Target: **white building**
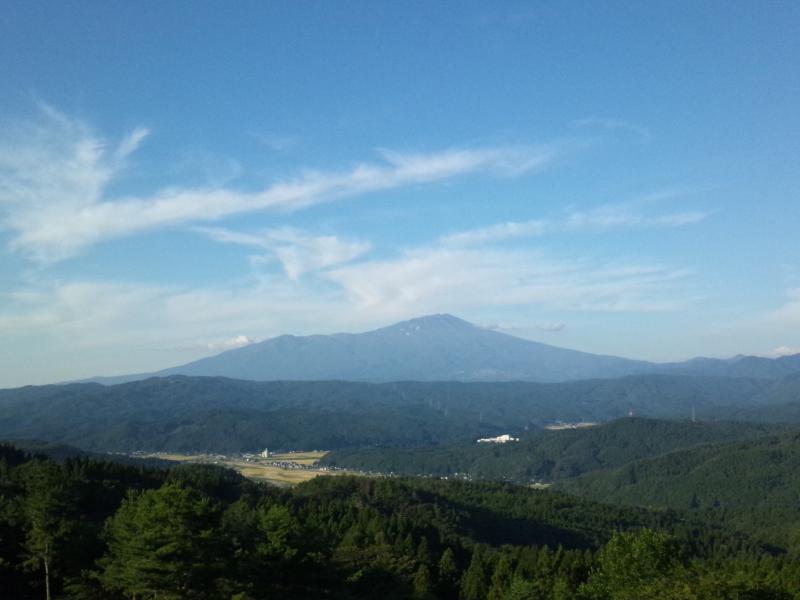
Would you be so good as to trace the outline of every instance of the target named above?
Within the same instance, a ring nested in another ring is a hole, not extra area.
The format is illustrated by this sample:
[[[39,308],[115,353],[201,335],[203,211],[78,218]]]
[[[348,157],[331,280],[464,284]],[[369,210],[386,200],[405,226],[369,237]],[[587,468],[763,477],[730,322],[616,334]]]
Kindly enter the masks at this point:
[[[519,441],[519,438],[512,437],[508,434],[504,434],[493,438],[482,438],[477,440],[478,443],[503,443],[514,442]]]

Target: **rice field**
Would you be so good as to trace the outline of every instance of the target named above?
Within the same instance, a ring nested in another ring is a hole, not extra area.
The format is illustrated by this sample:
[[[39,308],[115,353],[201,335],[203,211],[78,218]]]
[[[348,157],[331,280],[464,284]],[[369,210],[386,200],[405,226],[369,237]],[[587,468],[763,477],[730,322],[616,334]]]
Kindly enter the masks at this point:
[[[308,466],[315,464],[328,453],[324,451],[310,451],[308,452],[293,452],[278,454],[271,454],[269,458],[271,460],[292,462]]]
[[[214,464],[230,468],[253,480],[267,482],[275,485],[286,486],[295,485],[322,475],[331,475],[344,474],[344,471],[336,471],[320,470],[306,467],[312,467],[327,453],[323,451],[306,451],[275,454],[271,454],[268,458],[256,457],[248,459],[244,458],[202,454],[190,455],[170,453],[154,453],[146,456],[164,460],[187,463],[208,464]],[[285,463],[285,465],[277,465],[273,463]],[[297,464],[300,468],[291,466]]]

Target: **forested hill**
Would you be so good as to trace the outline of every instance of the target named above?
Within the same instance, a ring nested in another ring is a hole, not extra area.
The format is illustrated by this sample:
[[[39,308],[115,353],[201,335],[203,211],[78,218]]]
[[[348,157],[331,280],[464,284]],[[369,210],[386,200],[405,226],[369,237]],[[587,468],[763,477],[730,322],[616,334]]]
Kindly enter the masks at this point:
[[[684,449],[657,457],[633,462],[617,469],[593,473],[559,484],[562,488],[588,497],[603,498],[609,501],[649,506],[698,507],[717,506],[732,509],[759,507],[794,507],[800,509],[800,432],[795,431],[781,435],[767,436],[725,444],[720,444]]]
[[[785,426],[765,425],[746,423],[670,421],[636,418],[623,418],[612,422],[588,428],[530,432],[522,435],[519,442],[500,444],[475,443],[411,448],[389,448],[385,447],[336,450],[322,460],[326,464],[378,473],[447,476],[457,474],[474,478],[529,483],[533,481],[551,481],[574,477],[587,472],[621,466],[635,460],[661,455],[680,448],[751,438],[785,430]]]
[[[558,488],[589,498],[629,505],[669,508],[690,508],[706,519],[720,519],[739,527],[757,527],[773,538],[790,545],[800,545],[800,433],[793,432],[777,436],[770,436],[730,443],[681,450],[658,457],[634,462],[612,470],[593,472],[578,478],[559,482]]]
[[[551,492],[497,484],[416,480],[321,477],[286,491],[250,483],[229,470],[194,465],[159,471],[78,458],[61,464],[32,459],[11,447],[0,445],[0,580],[3,596],[20,600],[44,598],[47,585],[54,598],[120,600],[136,597],[193,600],[292,598],[475,600],[510,598],[606,600],[610,598],[689,600],[759,598],[794,599],[800,570],[790,547],[767,549],[748,534],[693,519],[688,513],[616,507]]]
[[[767,391],[774,390],[776,383],[770,380],[656,375],[642,375],[610,380],[604,379],[551,384],[529,383],[437,383],[409,382],[378,384],[330,381],[310,382],[255,382],[217,378],[172,376],[110,386],[95,384],[69,384],[0,390],[0,439],[40,439],[97,451],[160,450],[238,452],[267,447],[289,449],[334,448],[375,445],[418,445],[464,442],[491,435],[520,432],[556,421],[605,421],[626,415],[631,411],[645,417],[688,418],[694,408],[699,418],[722,420],[739,410],[764,405]]]
[[[762,401],[756,406],[744,406],[732,412],[732,416],[737,419],[752,421],[800,423],[800,373],[787,376],[776,382],[762,394]]]

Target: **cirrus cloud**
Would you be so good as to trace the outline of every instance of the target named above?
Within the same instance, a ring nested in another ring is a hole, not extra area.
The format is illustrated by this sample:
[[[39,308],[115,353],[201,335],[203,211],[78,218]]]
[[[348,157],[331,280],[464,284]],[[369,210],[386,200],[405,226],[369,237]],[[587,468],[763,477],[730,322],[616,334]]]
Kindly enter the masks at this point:
[[[695,211],[649,215],[634,211],[631,206],[624,204],[610,204],[586,211],[574,211],[561,219],[550,220],[536,219],[525,221],[510,221],[479,228],[453,233],[440,237],[440,243],[447,246],[472,246],[518,238],[537,237],[545,234],[602,231],[617,229],[675,228],[697,224],[708,218],[709,212]]]
[[[296,281],[304,273],[322,270],[332,266],[348,262],[368,252],[371,248],[371,243],[357,240],[345,240],[333,235],[313,235],[295,228],[284,227],[265,230],[254,234],[219,228],[197,228],[198,232],[205,234],[217,242],[236,244],[263,249],[278,259],[281,263],[288,277]]]
[[[500,147],[452,149],[427,153],[402,153],[383,149],[378,162],[361,162],[348,169],[333,171],[306,170],[295,176],[254,191],[246,191],[222,186],[199,188],[172,187],[141,196],[112,195],[109,187],[119,177],[129,157],[141,144],[149,132],[143,128],[135,129],[117,144],[112,144],[95,134],[86,124],[45,107],[41,123],[18,126],[16,135],[0,138],[0,228],[12,233],[10,248],[36,262],[51,263],[68,258],[99,242],[164,227],[215,221],[231,216],[256,211],[286,212],[300,210],[324,202],[417,184],[430,183],[478,172],[493,172],[503,175],[517,175],[541,167],[553,159],[555,151],[548,147]]]

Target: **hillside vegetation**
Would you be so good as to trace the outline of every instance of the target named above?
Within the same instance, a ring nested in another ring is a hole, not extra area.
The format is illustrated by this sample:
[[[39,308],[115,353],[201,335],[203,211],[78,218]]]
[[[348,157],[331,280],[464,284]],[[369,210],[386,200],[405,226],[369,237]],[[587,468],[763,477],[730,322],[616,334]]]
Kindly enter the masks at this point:
[[[533,432],[523,435],[519,442],[500,444],[474,443],[432,447],[343,449],[332,452],[323,459],[324,464],[382,473],[448,476],[459,474],[481,479],[513,481],[523,483],[534,481],[551,481],[574,477],[587,472],[620,466],[635,460],[661,455],[679,448],[750,438],[784,430],[783,426],[743,423],[712,423],[658,420],[638,418],[624,418],[609,423],[588,428]]]
[[[85,459],[69,460],[61,464],[30,457],[11,447],[0,447],[0,578],[5,596],[21,600],[44,597],[46,585],[57,598],[116,600],[126,598],[203,599],[321,598],[452,599],[475,600],[513,598],[605,600],[615,598],[691,599],[797,598],[798,563],[782,548],[768,550],[745,534],[695,520],[685,513],[616,507],[551,492],[497,484],[414,480],[321,477],[286,491],[250,483],[230,471],[213,467],[186,466],[169,470],[154,470]]]
[[[626,415],[631,411],[640,416],[686,419],[694,408],[698,417],[719,420],[748,407],[765,405],[767,391],[774,392],[776,383],[770,380],[656,375],[548,384],[534,383],[439,383],[407,382],[380,384],[331,381],[307,382],[255,382],[217,378],[172,376],[109,386],[94,384],[69,384],[0,390],[0,438],[45,440],[97,451],[150,451],[231,452],[252,451],[267,447],[278,449],[327,449],[375,445],[410,446],[464,442],[501,433],[520,433],[554,421],[605,421]]]
[[[679,450],[659,457],[635,461],[615,469],[594,472],[558,484],[559,489],[585,497],[622,504],[662,508],[690,508],[707,519],[723,519],[738,526],[750,527],[757,526],[773,537],[800,543],[800,433],[794,431],[783,435],[767,436],[725,444],[719,444]]]
[[[795,431],[784,435],[766,436],[738,442],[683,449],[654,458],[634,461],[620,468],[586,475],[560,484],[563,488],[586,496],[601,497],[610,501],[654,506],[697,507],[717,506],[726,508],[781,507],[791,506],[800,508],[800,432]]]

